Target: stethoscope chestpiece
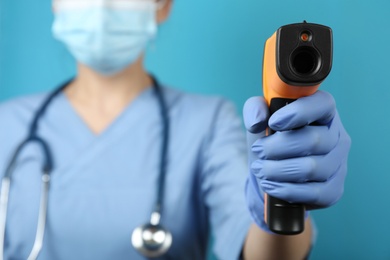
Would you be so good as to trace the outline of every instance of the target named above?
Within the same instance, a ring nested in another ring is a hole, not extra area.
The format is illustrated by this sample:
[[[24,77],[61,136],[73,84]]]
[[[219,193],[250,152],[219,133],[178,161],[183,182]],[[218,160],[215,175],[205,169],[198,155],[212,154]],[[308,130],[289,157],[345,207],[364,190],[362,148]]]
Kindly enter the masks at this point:
[[[151,258],[159,257],[163,255],[168,251],[172,244],[172,236],[170,232],[162,226],[160,224],[160,213],[154,212],[151,217],[151,222],[134,229],[132,235],[132,239],[131,239],[133,247],[140,253],[146,257]]]

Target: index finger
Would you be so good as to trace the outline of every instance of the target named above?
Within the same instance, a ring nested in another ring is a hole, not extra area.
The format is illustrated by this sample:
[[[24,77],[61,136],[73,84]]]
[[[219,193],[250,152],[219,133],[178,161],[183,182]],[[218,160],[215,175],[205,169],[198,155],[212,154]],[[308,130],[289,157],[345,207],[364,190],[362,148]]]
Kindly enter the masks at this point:
[[[270,118],[269,123],[270,128],[276,131],[285,131],[294,129],[308,125],[314,123],[325,125],[332,121],[336,113],[336,106],[335,101],[332,95],[326,92],[322,91],[318,91],[310,96],[300,98],[275,112]]]

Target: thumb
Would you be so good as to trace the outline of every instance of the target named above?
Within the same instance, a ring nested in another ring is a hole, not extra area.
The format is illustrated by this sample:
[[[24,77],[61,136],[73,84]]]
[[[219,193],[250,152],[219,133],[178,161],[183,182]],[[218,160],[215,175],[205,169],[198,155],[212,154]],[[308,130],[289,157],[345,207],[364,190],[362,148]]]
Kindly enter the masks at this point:
[[[258,97],[252,97],[247,100],[244,105],[243,110],[243,116],[244,124],[246,128],[247,132],[247,143],[248,147],[249,163],[251,163],[255,160],[255,156],[251,148],[254,142],[259,139],[265,136],[265,131],[268,125],[269,114],[269,110],[266,102],[263,97],[256,96]]]
[[[255,134],[261,133],[267,128],[268,124],[269,114],[269,110],[265,100],[263,97],[256,96],[248,99],[245,103],[243,109],[243,113],[244,123],[246,128],[248,132]]]

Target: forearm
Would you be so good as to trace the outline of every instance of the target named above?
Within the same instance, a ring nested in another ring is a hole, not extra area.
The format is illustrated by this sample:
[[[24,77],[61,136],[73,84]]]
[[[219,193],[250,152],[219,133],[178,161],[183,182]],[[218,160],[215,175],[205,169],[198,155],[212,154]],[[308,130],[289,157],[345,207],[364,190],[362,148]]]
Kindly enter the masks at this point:
[[[259,228],[256,224],[252,224],[249,230],[243,249],[243,258],[246,260],[263,260],[261,259],[270,260],[281,260],[279,259],[288,260],[303,260],[308,253],[310,249],[312,237],[312,231],[310,219],[308,218],[305,224],[305,229],[303,233],[293,236],[285,236],[267,233]]]

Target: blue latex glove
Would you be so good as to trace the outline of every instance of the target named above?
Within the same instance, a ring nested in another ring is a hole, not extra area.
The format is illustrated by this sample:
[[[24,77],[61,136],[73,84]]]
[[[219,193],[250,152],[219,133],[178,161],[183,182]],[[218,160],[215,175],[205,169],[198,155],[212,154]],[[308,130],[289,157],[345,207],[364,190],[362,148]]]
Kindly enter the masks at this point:
[[[293,203],[305,204],[307,209],[326,208],[336,203],[342,196],[344,189],[344,183],[347,171],[347,160],[351,141],[340,120],[333,97],[329,93],[318,91],[311,96],[301,98],[277,111],[269,118],[268,108],[265,101],[262,97],[252,97],[245,103],[243,113],[245,125],[248,131],[248,144],[251,149],[249,156],[250,172],[246,189],[247,202],[252,216],[256,223],[264,230],[270,232],[264,221],[264,192],[277,198]],[[267,123],[276,133],[270,136],[265,136],[265,130]]]

